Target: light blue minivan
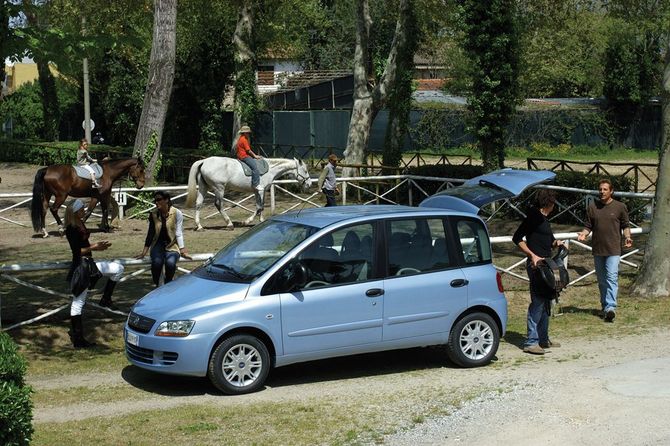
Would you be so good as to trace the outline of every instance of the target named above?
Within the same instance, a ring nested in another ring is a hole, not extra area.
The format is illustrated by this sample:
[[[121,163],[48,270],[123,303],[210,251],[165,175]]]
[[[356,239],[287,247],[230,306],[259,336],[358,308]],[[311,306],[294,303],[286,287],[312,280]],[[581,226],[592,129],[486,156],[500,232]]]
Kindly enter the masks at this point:
[[[486,366],[494,357],[506,326],[507,306],[500,276],[492,265],[492,251],[485,223],[476,215],[479,207],[494,200],[515,196],[527,187],[553,178],[553,172],[502,170],[469,181],[425,200],[419,208],[393,205],[347,206],[303,210],[275,216],[244,233],[191,273],[151,292],[134,305],[124,328],[127,359],[135,366],[162,373],[208,377],[224,394],[243,394],[262,388],[271,368],[311,360],[386,350],[445,344],[448,357],[456,364],[465,367]]]

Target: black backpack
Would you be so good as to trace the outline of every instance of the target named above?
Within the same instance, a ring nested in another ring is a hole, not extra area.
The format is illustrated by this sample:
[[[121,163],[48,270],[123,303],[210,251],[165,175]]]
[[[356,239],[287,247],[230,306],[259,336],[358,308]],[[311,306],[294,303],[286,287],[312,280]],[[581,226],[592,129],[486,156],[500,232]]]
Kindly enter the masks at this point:
[[[553,292],[555,298],[557,298],[560,292],[566,287],[569,282],[569,274],[564,264],[564,260],[568,253],[568,249],[561,245],[555,257],[544,259],[542,262],[538,263],[538,267],[536,270],[539,278],[547,290]]]

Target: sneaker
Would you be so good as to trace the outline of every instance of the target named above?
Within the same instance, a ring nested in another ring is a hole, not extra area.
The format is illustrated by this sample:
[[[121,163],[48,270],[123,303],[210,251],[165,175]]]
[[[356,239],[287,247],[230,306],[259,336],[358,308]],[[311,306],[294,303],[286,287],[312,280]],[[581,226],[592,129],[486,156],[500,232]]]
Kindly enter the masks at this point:
[[[611,310],[606,311],[604,319],[605,322],[613,322],[614,318],[615,320],[616,315],[615,311],[610,309]]]
[[[546,343],[540,343],[540,346],[545,349],[562,347],[561,346],[561,344],[557,342],[554,342],[550,340]]]
[[[537,355],[544,355],[545,352],[543,348],[536,344],[535,345],[527,346],[523,348],[523,352],[532,354]]]

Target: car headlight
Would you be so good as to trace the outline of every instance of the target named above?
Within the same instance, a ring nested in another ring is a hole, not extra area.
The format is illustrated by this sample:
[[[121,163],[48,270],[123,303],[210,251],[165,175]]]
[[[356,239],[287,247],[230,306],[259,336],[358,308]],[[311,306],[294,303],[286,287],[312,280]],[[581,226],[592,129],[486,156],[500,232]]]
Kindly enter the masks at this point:
[[[166,321],[162,322],[156,330],[155,333],[156,336],[176,337],[184,337],[189,335],[192,329],[196,322],[192,320],[176,320],[174,321]]]

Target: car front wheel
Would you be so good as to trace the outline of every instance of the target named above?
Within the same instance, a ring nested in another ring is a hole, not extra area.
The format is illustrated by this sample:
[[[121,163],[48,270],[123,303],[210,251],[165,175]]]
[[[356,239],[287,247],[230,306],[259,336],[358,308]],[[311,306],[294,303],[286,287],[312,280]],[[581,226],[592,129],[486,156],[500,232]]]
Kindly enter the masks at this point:
[[[251,335],[234,335],[225,339],[214,351],[209,361],[208,374],[209,379],[218,389],[227,394],[235,395],[253,392],[259,389],[264,383],[269,373],[270,365],[270,356],[267,348],[261,340]]]
[[[489,364],[495,355],[499,346],[500,336],[498,327],[492,317],[487,314],[478,312],[467,315],[458,321],[452,328],[447,346],[447,352],[450,360],[462,367],[477,367]]]

